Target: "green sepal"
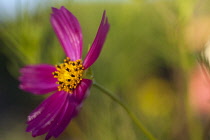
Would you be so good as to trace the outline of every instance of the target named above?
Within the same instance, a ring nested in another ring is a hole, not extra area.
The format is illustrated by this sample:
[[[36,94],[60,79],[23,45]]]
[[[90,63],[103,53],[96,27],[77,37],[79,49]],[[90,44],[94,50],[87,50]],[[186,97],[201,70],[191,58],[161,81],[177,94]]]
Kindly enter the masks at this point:
[[[93,72],[91,67],[87,68],[89,69],[84,70],[84,72],[82,78],[85,79],[89,79],[93,80],[94,78]]]

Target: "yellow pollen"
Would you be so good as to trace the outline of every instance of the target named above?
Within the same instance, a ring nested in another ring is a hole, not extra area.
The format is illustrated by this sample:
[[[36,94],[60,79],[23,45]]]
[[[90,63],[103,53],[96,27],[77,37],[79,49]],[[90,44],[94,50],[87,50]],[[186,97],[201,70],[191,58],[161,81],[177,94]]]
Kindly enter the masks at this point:
[[[58,91],[65,91],[69,93],[73,93],[73,91],[77,86],[80,82],[81,82],[84,69],[83,65],[82,64],[82,60],[71,61],[68,57],[65,60],[64,58],[64,63],[59,64],[61,65],[56,65],[56,71],[52,73],[54,76],[54,78],[57,78],[57,82],[55,83],[59,84],[58,89]]]

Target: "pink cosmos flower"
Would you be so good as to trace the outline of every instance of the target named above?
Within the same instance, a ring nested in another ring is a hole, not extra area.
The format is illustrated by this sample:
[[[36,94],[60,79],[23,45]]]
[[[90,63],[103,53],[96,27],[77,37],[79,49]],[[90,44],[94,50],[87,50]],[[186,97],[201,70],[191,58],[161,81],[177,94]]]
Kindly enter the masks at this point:
[[[92,84],[92,79],[86,79],[85,76],[86,71],[97,59],[100,53],[110,27],[106,15],[105,11],[104,11],[100,25],[98,31],[90,49],[85,58],[83,63],[81,59],[82,55],[82,34],[79,22],[78,21],[75,16],[64,7],[59,8],[61,9],[52,8],[51,21],[52,26],[60,42],[67,57],[64,62],[58,65],[54,66],[48,64],[30,65],[26,66],[20,70],[21,76],[19,77],[21,89],[34,94],[39,95],[45,94],[51,92],[55,92],[45,100],[28,116],[27,125],[28,125],[26,131],[31,132],[33,137],[35,137],[47,133],[46,140],[50,139],[52,137],[58,137],[64,130],[70,122],[72,118],[77,115],[81,107],[84,100],[87,96],[89,94],[89,90]]]

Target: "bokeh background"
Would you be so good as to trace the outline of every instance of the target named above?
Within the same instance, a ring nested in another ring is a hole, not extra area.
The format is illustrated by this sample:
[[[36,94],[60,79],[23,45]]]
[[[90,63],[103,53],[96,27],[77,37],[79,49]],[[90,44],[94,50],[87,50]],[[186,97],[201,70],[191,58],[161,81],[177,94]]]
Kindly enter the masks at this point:
[[[95,80],[109,89],[131,109],[138,118],[155,137],[160,140],[209,140],[210,118],[210,85],[208,73],[208,67],[198,64],[197,60],[199,53],[205,51],[206,58],[208,55],[208,43],[210,32],[210,0],[67,0],[1,0],[0,3],[0,140],[43,140],[44,136],[33,138],[30,133],[25,133],[27,115],[40,103],[50,95],[42,96],[38,96],[22,91],[18,88],[19,69],[28,64],[32,64],[47,63],[55,65],[60,63],[65,56],[52,28],[50,22],[51,7],[57,7],[64,6],[72,12],[78,19],[82,27],[84,42],[83,58],[84,58],[88,48],[91,44],[97,31],[103,11],[106,10],[111,27],[102,52],[98,60],[92,67],[94,74]],[[74,118],[71,123],[58,139],[59,140],[147,140],[146,136],[135,126],[126,113],[120,106],[96,88],[92,87],[90,96],[85,101],[82,109],[78,117]]]

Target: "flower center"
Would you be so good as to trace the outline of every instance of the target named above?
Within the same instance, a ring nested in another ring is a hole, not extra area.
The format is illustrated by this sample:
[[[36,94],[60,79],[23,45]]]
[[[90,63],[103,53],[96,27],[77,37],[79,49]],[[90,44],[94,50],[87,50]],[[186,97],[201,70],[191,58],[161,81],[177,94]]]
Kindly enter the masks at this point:
[[[83,75],[84,68],[82,64],[82,60],[71,61],[68,57],[65,60],[64,58],[64,63],[59,64],[61,65],[56,65],[56,71],[52,73],[54,76],[55,79],[56,77],[58,81],[55,83],[59,84],[58,89],[58,91],[65,91],[69,93],[73,93],[73,90],[76,89],[77,85],[79,84],[82,79],[82,75]]]

